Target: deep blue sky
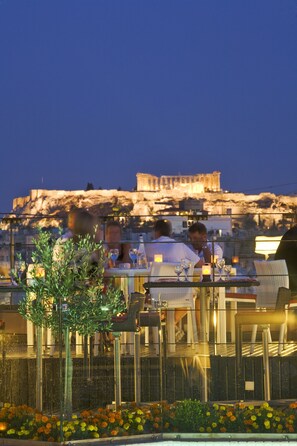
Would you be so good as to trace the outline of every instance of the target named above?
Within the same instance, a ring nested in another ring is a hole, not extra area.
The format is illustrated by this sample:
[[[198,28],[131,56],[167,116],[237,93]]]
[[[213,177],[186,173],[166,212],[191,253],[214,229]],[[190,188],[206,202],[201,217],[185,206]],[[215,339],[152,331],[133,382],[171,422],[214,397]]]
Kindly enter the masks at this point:
[[[89,181],[96,187],[132,189],[136,185],[135,172],[149,172],[155,174],[187,174],[222,171],[221,184],[224,189],[254,193],[266,190],[278,193],[297,192],[297,0],[0,0],[0,146],[1,150],[0,213],[11,209],[13,197],[27,195],[32,188],[65,189],[84,189]]]

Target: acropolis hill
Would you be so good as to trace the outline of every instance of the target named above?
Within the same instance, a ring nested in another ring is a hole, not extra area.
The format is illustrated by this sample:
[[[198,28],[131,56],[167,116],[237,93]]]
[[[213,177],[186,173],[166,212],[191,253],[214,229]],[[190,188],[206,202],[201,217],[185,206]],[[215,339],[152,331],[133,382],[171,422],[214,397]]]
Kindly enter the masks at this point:
[[[274,222],[278,223],[282,218],[282,214],[295,212],[297,204],[297,197],[278,195],[266,192],[256,195],[246,195],[242,193],[231,193],[222,191],[220,187],[220,172],[214,172],[210,174],[199,174],[191,176],[170,176],[158,177],[148,174],[137,174],[137,191],[107,190],[91,190],[87,191],[81,190],[72,191],[35,189],[30,191],[30,196],[15,198],[13,202],[13,211],[17,214],[40,215],[50,215],[63,216],[73,206],[88,208],[94,215],[101,216],[112,215],[115,208],[126,214],[133,216],[151,216],[170,211],[176,212],[181,201],[189,199],[200,200],[204,210],[213,215],[222,215],[226,214],[239,215],[249,214],[260,215],[268,226]]]

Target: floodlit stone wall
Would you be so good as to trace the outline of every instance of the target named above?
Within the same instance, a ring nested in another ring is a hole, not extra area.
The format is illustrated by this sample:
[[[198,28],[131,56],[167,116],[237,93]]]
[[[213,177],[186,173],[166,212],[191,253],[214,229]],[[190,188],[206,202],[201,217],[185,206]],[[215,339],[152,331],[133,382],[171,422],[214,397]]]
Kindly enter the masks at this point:
[[[15,198],[13,202],[13,211],[31,215],[57,215],[68,212],[72,206],[87,208],[95,215],[101,216],[112,215],[115,209],[121,214],[125,214],[133,216],[151,217],[163,212],[169,212],[174,208],[173,215],[179,208],[179,202],[188,198],[203,200],[203,209],[211,215],[231,215],[235,217],[241,215],[252,214],[257,222],[265,220],[265,225],[278,224],[286,213],[294,213],[297,208],[297,196],[279,196],[269,193],[264,193],[257,195],[247,195],[240,193],[211,192],[197,193],[191,193],[187,188],[175,190],[164,190],[156,192],[143,191],[94,190],[86,191],[80,190],[76,191],[32,190],[29,196]]]

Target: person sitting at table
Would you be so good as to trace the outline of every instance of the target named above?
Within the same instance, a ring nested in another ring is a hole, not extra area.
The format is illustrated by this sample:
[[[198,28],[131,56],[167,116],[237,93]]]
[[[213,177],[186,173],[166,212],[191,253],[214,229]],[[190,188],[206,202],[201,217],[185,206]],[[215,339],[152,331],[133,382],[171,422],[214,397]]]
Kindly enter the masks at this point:
[[[216,256],[216,259],[219,260],[223,258],[223,251],[219,244],[215,243],[207,242],[207,228],[203,223],[199,222],[194,222],[189,228],[188,233],[191,244],[194,251],[199,257],[199,261],[195,267],[201,268],[206,263],[211,263],[212,256]],[[198,329],[200,326],[200,305],[199,292],[197,289],[197,297],[195,301],[196,317],[196,322]],[[208,309],[209,307],[209,298],[208,300]]]
[[[91,212],[84,208],[72,207],[68,213],[67,222],[67,229],[60,238],[63,241],[67,240],[79,235],[83,236],[87,234],[94,235],[95,233],[95,241],[98,242],[103,239],[100,224],[100,220],[89,213]]]
[[[181,242],[177,242],[175,239],[171,238],[172,227],[170,221],[165,219],[161,219],[156,221],[154,228],[154,239],[151,243],[146,243],[145,250],[148,261],[154,261],[154,255],[159,254],[163,256],[163,262],[180,262],[184,258],[189,259],[192,264],[195,265],[199,262],[200,259],[198,255],[193,252],[185,243]]]
[[[58,256],[62,249],[63,243],[70,239],[72,239],[76,245],[80,237],[84,237],[88,235],[93,236],[95,241],[98,242],[102,239],[99,227],[98,222],[89,212],[89,211],[83,208],[76,208],[70,211],[68,219],[68,228],[67,232],[57,239],[56,244],[54,248],[54,258]]]
[[[199,261],[195,267],[202,267],[203,264],[207,263],[211,263],[211,257],[216,255],[215,259],[219,260],[223,258],[223,251],[220,245],[216,243],[207,242],[207,230],[204,224],[199,222],[195,222],[195,223],[191,225],[188,231],[189,238],[192,245],[194,251],[199,257]]]
[[[122,242],[122,229],[121,224],[117,221],[111,220],[107,222],[105,233],[105,239],[106,255],[110,249],[119,249],[119,255],[116,263],[131,263],[131,260],[129,256],[130,243]]]
[[[74,206],[70,210],[67,217],[67,228],[66,232],[62,234],[61,239],[67,239],[72,238],[74,230],[75,221],[77,216],[77,215],[83,210]]]
[[[87,236],[94,237],[94,241],[99,242],[100,233],[98,229],[98,220],[85,209],[83,208],[76,208],[70,212],[68,220],[68,231],[57,240],[53,249],[53,259],[57,268],[59,268],[59,263],[63,260],[65,253],[65,247],[72,239],[76,253],[75,258],[75,266],[79,268],[79,266],[85,256],[85,252],[79,249],[79,240]],[[97,251],[93,251],[88,258],[90,277],[92,276],[93,267],[99,260]],[[52,340],[53,343],[50,352],[51,357],[54,350],[54,341]],[[76,340],[78,341],[79,337],[77,333]],[[74,267],[70,263],[68,267]]]
[[[146,244],[146,253],[148,261],[154,261],[154,255],[158,254],[163,256],[163,262],[174,263],[174,262],[178,263],[185,258],[189,260],[194,266],[198,263],[200,259],[186,244],[177,241],[170,237],[172,230],[171,222],[169,220],[161,219],[156,221],[154,228],[154,233],[155,239],[151,242]],[[177,326],[178,322],[186,315],[187,311],[183,309],[179,309],[175,311],[176,337],[176,341],[181,340],[185,335],[184,331]]]

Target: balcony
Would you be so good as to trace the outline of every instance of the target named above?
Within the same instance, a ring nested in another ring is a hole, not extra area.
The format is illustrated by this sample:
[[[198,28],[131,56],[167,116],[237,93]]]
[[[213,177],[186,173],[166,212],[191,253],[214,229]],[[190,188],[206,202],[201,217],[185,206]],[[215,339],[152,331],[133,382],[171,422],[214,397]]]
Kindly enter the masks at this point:
[[[179,332],[174,339],[170,338],[168,321],[172,319],[172,311],[161,296],[153,302],[147,299],[145,312],[136,316],[137,331],[114,332],[114,336],[99,334],[89,337],[80,336],[73,331],[70,344],[73,363],[72,397],[72,409],[75,413],[90,408],[123,405],[136,401],[138,405],[165,401],[169,404],[188,399],[210,402],[217,401],[232,405],[239,401],[258,403],[267,399],[267,378],[269,382],[269,400],[282,404],[297,399],[297,391],[295,385],[297,365],[297,338],[294,299],[286,310],[287,336],[279,339],[280,324],[272,318],[259,324],[256,339],[252,344],[253,323],[241,324],[242,331],[236,332],[235,315],[254,312],[256,302],[251,296],[256,293],[261,280],[254,266],[254,260],[273,260],[273,253],[258,253],[256,247],[256,237],[271,234],[256,227],[252,231],[239,228],[231,234],[215,231],[209,234],[209,241],[221,244],[227,264],[232,264],[233,272],[239,281],[232,282],[223,274],[221,285],[210,286],[207,282],[201,287],[202,270],[194,270],[190,283],[196,294],[198,304],[182,317],[177,328]],[[37,401],[43,412],[60,414],[65,391],[61,377],[64,370],[66,357],[62,318],[58,332],[54,333],[49,329],[38,330],[18,314],[18,305],[25,294],[20,287],[11,283],[10,268],[16,268],[20,253],[23,259],[30,263],[33,245],[27,243],[35,233],[35,228],[23,228],[19,222],[0,247],[14,257],[1,258],[2,276],[0,290],[0,318],[2,322],[0,334],[0,400],[4,402],[35,407]],[[121,288],[128,303],[133,293],[145,293],[153,289],[148,285],[151,281],[149,269],[129,268],[125,269],[111,268],[107,275],[117,287]],[[147,244],[151,240],[150,223],[124,218],[125,238],[132,245],[138,246],[138,234],[143,233]],[[186,338],[191,326],[191,320],[197,323],[197,339]],[[159,317],[160,325],[147,322],[155,315]],[[271,339],[262,337],[269,324]],[[177,239],[186,241],[185,233],[175,235]],[[235,304],[231,297],[234,293],[241,294]],[[241,341],[240,359],[238,347],[238,335]],[[210,274],[218,275],[214,267]],[[283,227],[278,233],[285,232]]]

